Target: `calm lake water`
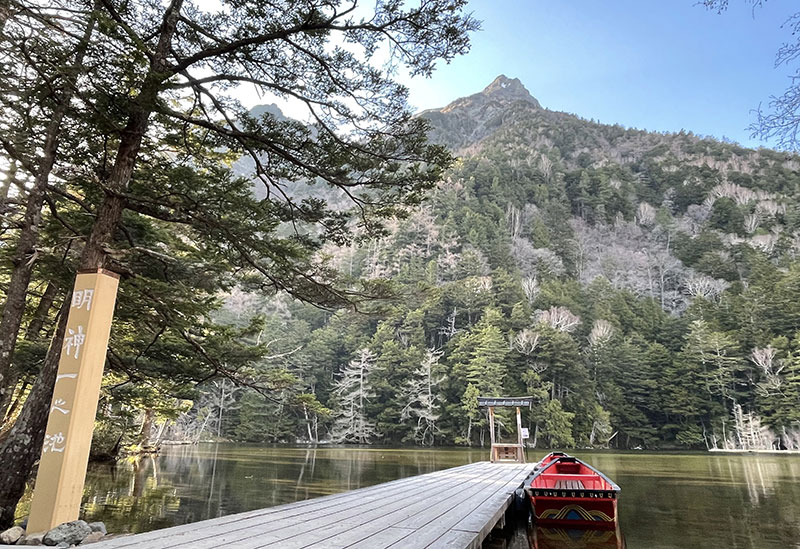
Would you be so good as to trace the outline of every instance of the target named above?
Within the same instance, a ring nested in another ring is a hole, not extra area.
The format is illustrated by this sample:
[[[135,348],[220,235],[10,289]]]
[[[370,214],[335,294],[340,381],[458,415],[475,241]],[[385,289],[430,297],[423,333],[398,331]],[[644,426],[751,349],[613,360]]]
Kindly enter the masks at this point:
[[[160,455],[122,463],[91,465],[87,479],[82,519],[104,521],[112,532],[140,532],[320,496],[487,459],[488,451],[477,449],[403,449],[336,447],[315,448],[224,444],[202,444],[198,446],[166,446]],[[800,456],[695,454],[611,453],[578,450],[572,453],[604,472],[621,486],[619,510],[621,530],[629,548],[800,548]],[[529,453],[529,461],[539,460],[545,451]],[[566,543],[562,547],[582,547],[578,544]]]

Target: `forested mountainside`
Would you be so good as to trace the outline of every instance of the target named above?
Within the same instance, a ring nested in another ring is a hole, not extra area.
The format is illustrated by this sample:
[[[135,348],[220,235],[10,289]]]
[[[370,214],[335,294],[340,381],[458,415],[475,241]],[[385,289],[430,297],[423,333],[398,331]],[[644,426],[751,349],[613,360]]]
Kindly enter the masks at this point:
[[[168,431],[174,436],[205,437],[210,433],[235,440],[264,441],[326,440],[364,443],[477,444],[486,442],[486,420],[475,399],[479,395],[533,395],[536,403],[523,419],[531,427],[531,442],[544,447],[800,447],[800,226],[798,156],[764,149],[754,150],[685,132],[655,133],[602,124],[542,108],[518,80],[500,76],[484,91],[422,114],[431,124],[430,138],[451,148],[459,158],[446,178],[408,218],[395,222],[383,238],[343,248],[330,245],[324,252],[347,277],[389,281],[398,297],[366,311],[325,311],[303,306],[280,294],[270,297],[238,290],[228,296],[221,318],[242,327],[258,314],[265,319],[258,337],[270,340],[273,357],[260,366],[276,377],[276,391],[267,395],[218,380],[205,385],[202,394]]]

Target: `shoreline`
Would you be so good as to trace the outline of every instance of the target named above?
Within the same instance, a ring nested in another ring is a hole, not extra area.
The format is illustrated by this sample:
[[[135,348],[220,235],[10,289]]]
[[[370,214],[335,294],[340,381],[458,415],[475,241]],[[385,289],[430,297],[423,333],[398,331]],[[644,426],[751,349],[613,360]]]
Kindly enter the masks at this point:
[[[764,454],[787,455],[800,455],[800,450],[786,450],[764,449],[722,449],[715,448],[711,449],[708,449],[708,452],[718,453],[741,454]]]

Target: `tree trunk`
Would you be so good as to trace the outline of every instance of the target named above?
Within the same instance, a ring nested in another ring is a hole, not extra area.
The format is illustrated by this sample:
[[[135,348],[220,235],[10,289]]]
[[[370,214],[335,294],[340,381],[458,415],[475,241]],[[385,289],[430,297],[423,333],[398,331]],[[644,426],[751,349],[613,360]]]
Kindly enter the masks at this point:
[[[45,134],[45,139],[34,182],[28,191],[28,197],[17,244],[11,260],[13,266],[6,294],[6,299],[0,319],[0,401],[4,400],[5,393],[8,389],[8,380],[15,347],[26,304],[26,298],[34,264],[36,260],[40,226],[42,219],[42,210],[50,174],[55,163],[62,123],[71,102],[74,91],[70,85],[64,85],[62,94],[53,98],[56,104]],[[96,23],[95,15],[92,15],[82,38],[77,46],[73,68],[79,71],[82,66],[85,53]]]
[[[26,375],[21,376],[12,368],[10,374],[5,390],[5,394],[0,394],[0,426],[13,415],[13,411],[17,408],[24,393],[25,388],[29,382]],[[58,285],[52,282],[49,282],[42,296],[32,319],[28,326],[26,333],[26,339],[29,341],[35,341],[40,338],[42,329],[58,292]],[[20,376],[23,379],[23,386],[17,394],[13,404],[13,409],[10,408],[16,387],[20,380]]]
[[[220,392],[218,404],[217,431],[216,435],[218,440],[221,438],[222,427],[225,402],[226,395],[225,394],[225,380],[222,380],[220,388]]]
[[[4,428],[9,409],[13,401],[17,400],[21,394],[17,394],[17,399],[14,398],[16,388],[20,380],[19,373],[15,370],[11,369],[4,381],[5,386],[4,390],[0,391],[0,431]]]
[[[160,447],[161,442],[165,431],[167,427],[171,420],[164,420],[160,425],[155,441],[154,445],[156,448]]]
[[[38,305],[33,317],[28,325],[25,338],[30,341],[39,339],[42,334],[42,330],[58,293],[59,287],[57,283],[50,281],[47,285],[44,292],[41,297]]]
[[[16,397],[13,401],[8,408],[4,417],[0,422],[0,424],[4,424],[12,418],[17,409],[21,403],[26,390],[30,384],[29,378],[23,379],[22,385],[19,389]]]
[[[0,0],[0,32],[4,29],[5,24],[10,15],[10,0]]]
[[[55,334],[47,353],[41,370],[25,403],[18,419],[0,444],[0,469],[3,473],[0,477],[0,530],[12,526],[16,506],[23,493],[34,464],[40,455],[61,352],[62,344],[67,322],[70,300],[69,294],[60,308]]]
[[[167,59],[183,0],[173,0],[166,10],[159,34],[158,43],[139,94],[129,113],[127,125],[122,129],[120,142],[112,171],[107,186],[108,191],[99,209],[81,257],[79,270],[96,269],[104,267],[105,255],[105,245],[110,242],[115,228],[121,218],[124,205],[123,199],[117,194],[126,190],[131,177],[150,115],[155,106],[161,83],[170,76]],[[24,491],[25,484],[34,462],[40,453],[64,335],[71,296],[71,291],[61,309],[59,322],[48,352],[48,357],[18,420],[0,449],[0,471],[7,472],[5,477],[0,476],[0,529],[13,523],[14,510]]]
[[[144,416],[138,439],[138,444],[141,450],[150,445],[151,434],[153,425],[154,413],[153,409],[147,408],[144,413]]]
[[[11,185],[15,184],[16,176],[18,169],[17,163],[12,157],[9,161],[9,166],[2,181],[0,181],[0,202],[7,200]]]
[[[195,444],[199,443],[203,432],[204,432],[206,426],[211,416],[211,412],[207,413],[194,441],[193,440],[194,444]]]
[[[310,442],[315,442],[312,433],[311,427],[311,423],[308,412],[307,408],[304,404],[303,408],[304,416],[307,428],[308,437]]]

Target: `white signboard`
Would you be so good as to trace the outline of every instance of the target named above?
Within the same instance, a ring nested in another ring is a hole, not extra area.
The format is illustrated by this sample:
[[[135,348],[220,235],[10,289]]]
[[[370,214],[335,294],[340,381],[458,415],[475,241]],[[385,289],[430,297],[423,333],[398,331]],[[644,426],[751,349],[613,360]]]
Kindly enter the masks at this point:
[[[529,437],[529,429],[524,427],[521,430],[522,435],[522,439],[528,439]]]

